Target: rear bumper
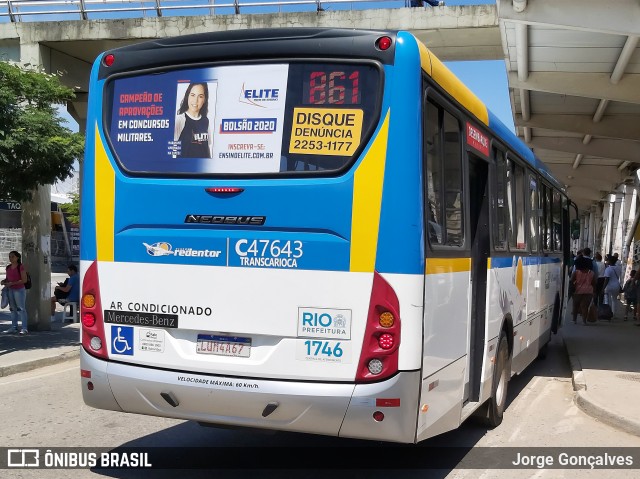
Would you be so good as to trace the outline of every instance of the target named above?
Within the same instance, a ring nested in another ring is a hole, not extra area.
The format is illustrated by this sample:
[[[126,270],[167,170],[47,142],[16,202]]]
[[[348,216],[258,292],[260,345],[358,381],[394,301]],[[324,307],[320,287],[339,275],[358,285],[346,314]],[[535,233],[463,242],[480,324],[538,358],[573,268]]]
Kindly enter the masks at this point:
[[[411,443],[415,442],[420,376],[419,371],[402,372],[388,380],[373,384],[357,385],[353,384],[266,380],[184,373],[110,362],[93,357],[81,348],[81,369],[91,371],[91,378],[81,377],[84,403],[95,408],[205,422],[214,424],[252,427],[356,438]],[[383,411],[385,419],[379,423],[371,417],[375,411]],[[87,387],[87,382],[93,382],[93,391]],[[379,401],[393,399],[397,401]]]

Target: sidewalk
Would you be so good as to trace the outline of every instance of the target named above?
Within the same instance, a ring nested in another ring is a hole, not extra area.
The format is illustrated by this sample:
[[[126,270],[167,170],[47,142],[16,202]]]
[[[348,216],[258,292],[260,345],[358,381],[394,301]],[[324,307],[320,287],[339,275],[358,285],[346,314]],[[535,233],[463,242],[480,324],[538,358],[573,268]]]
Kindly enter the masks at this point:
[[[617,318],[612,321],[599,321],[584,326],[580,321],[574,325],[568,312],[559,333],[565,345],[573,371],[573,380],[576,404],[587,414],[610,425],[640,437],[640,410],[635,399],[640,397],[640,329],[633,320],[625,321]],[[11,326],[9,311],[3,310],[0,314],[0,377],[25,371],[79,357],[79,323],[53,323],[51,331],[30,333],[26,336],[1,333]],[[58,318],[63,313],[58,311]]]
[[[80,331],[80,323],[53,323],[51,331],[41,331],[31,332],[25,336],[14,334],[1,334],[4,331],[10,329],[11,325],[10,313],[4,310],[0,312],[0,377],[31,370],[79,357]],[[57,312],[59,318],[63,313]]]
[[[64,323],[58,322],[51,325],[51,331],[34,331],[25,336],[14,334],[1,334],[12,327],[10,312],[8,308],[0,311],[0,377],[27,371],[60,362],[79,357],[80,331],[80,323]],[[51,275],[52,288],[59,281],[63,281],[68,275],[55,273]],[[59,304],[56,315],[58,319],[62,320],[62,308]],[[4,277],[3,273],[0,277]]]
[[[587,414],[607,424],[640,437],[640,410],[636,401],[640,396],[640,329],[633,320],[624,321],[616,316],[611,322],[600,320],[594,323],[582,324],[580,316],[577,324],[572,323],[570,312],[571,302],[559,333],[565,344],[573,372],[573,380],[576,404]],[[618,303],[618,316],[624,315],[624,306]]]

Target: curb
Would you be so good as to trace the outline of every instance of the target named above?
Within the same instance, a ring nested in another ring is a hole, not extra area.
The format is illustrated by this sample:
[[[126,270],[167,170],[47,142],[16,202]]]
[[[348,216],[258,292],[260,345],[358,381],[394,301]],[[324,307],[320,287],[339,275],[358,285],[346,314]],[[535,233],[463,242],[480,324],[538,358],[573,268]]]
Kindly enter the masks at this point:
[[[563,344],[567,352],[572,372],[572,380],[574,392],[574,401],[577,407],[586,414],[608,425],[620,430],[640,437],[640,422],[638,422],[614,413],[591,399],[587,393],[588,389],[579,359],[573,352],[571,348],[563,337]]]
[[[58,355],[41,358],[12,365],[0,367],[0,377],[4,377],[15,374],[30,371],[39,368],[56,364],[78,358],[80,354],[79,346],[75,350],[64,352]]]
[[[578,392],[587,390],[586,382],[578,356],[574,355],[571,346],[567,342],[563,336],[562,338],[563,344],[568,355],[568,357],[572,371],[572,382],[574,391]]]
[[[611,426],[628,433],[640,437],[640,423],[623,416],[613,413],[591,399],[587,396],[586,391],[576,391],[575,398],[576,405],[585,413]]]

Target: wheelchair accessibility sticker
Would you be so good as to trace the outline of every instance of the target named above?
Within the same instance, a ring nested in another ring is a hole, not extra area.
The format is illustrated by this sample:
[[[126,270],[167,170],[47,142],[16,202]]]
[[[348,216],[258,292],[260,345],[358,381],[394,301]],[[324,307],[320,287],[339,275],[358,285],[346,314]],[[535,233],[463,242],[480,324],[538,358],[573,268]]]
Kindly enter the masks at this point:
[[[133,327],[111,325],[111,354],[129,355],[133,355],[133,348],[134,340]]]

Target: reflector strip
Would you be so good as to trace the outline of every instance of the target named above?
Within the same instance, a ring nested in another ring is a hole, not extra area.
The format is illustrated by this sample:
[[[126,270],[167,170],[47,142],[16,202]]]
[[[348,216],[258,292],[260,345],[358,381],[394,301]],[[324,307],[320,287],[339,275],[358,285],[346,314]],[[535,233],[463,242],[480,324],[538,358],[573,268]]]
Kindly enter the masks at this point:
[[[92,371],[88,370],[81,369],[81,377],[87,378],[91,378],[91,372]]]
[[[400,407],[400,398],[376,398],[376,407]]]

